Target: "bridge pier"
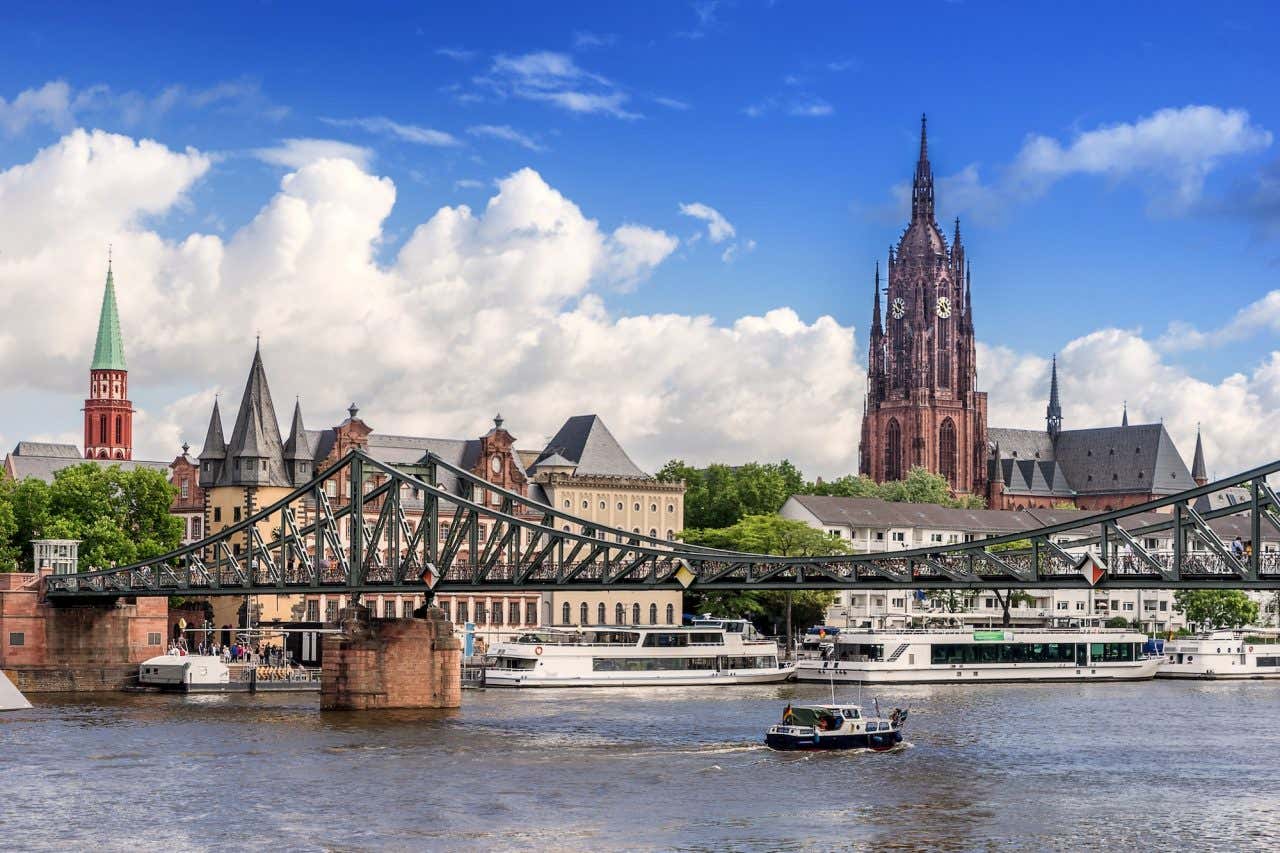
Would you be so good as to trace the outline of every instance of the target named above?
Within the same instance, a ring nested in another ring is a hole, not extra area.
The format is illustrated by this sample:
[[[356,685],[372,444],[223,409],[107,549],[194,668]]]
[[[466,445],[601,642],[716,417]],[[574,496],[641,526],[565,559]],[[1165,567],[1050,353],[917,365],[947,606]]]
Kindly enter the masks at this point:
[[[367,606],[358,605],[344,610],[341,618],[342,634],[324,636],[321,684],[321,710],[364,710],[406,708],[455,708],[461,706],[461,665],[462,643],[439,608],[428,608],[423,618],[371,620]]]

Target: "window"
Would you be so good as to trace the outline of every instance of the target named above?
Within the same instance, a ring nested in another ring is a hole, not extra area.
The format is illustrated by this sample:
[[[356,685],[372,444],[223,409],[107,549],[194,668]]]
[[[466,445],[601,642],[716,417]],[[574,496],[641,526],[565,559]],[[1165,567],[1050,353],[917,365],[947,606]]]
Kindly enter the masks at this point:
[[[649,622],[654,625],[658,624],[658,611],[656,603],[651,603],[649,609]]]
[[[905,533],[902,531],[894,531],[892,534],[893,541],[898,542],[905,542]]]
[[[100,415],[99,420],[99,427],[100,443],[104,444],[108,444],[107,420],[106,415]]]
[[[442,611],[446,621],[451,621],[451,602],[443,599],[438,605]]]
[[[885,531],[875,531],[874,538],[878,541],[883,541],[885,537]]]
[[[493,604],[492,611],[492,624],[495,626],[501,626],[503,623],[503,607],[501,602]]]
[[[325,496],[331,499],[336,498],[337,494],[337,483],[333,480],[327,480],[325,483]]]
[[[943,535],[940,533],[932,533],[930,536],[930,541],[934,543],[943,543]]]
[[[666,509],[668,513],[674,513],[674,505],[672,504],[668,504]]]
[[[521,618],[520,620],[521,609],[519,601],[510,601],[508,609],[508,625],[516,625],[520,624]]]
[[[241,507],[237,506],[233,508],[233,522],[239,522],[241,519]]]
[[[648,534],[650,538],[657,538],[657,530],[652,528],[651,527]]]
[[[901,609],[905,607],[905,599],[901,598],[894,598],[892,601],[892,606],[895,608]]]
[[[566,625],[570,624],[570,616],[571,610],[569,602],[564,602],[562,606],[562,624]]]
[[[1064,611],[1068,610],[1069,602],[1061,601],[1056,603],[1056,609],[1060,611]]]
[[[641,620],[641,609],[639,603],[634,603],[632,607],[632,624],[640,624]]]
[[[315,599],[306,601],[306,621],[313,622],[319,622],[319,601]]]
[[[885,469],[884,476],[886,480],[894,481],[903,479],[901,429],[896,419],[891,419],[886,430],[885,447],[884,451],[885,457]]]
[[[325,621],[332,624],[338,622],[338,602],[335,600],[330,600],[326,602],[326,608]]]
[[[192,522],[191,526],[192,530],[192,538],[197,540],[202,538],[202,519],[197,516],[192,518]]]
[[[160,646],[162,643],[162,634],[159,632],[148,632],[148,646]]]
[[[579,623],[584,626],[589,624],[589,611],[587,602],[583,602],[580,606],[580,616]]]
[[[1083,611],[1086,609],[1085,602],[1081,601],[1077,601],[1075,604],[1076,611]]]
[[[214,507],[213,512],[213,522],[221,522],[221,507]]]
[[[537,612],[537,606],[536,602],[526,602],[526,624],[532,625],[536,625],[538,621]],[[567,611],[566,613],[565,624],[568,624]],[[548,616],[550,615],[548,606]]]
[[[119,444],[123,443],[123,439],[122,416],[117,415],[115,419],[115,443]]]
[[[589,501],[583,499],[582,504],[582,508],[584,509],[588,509],[589,507]]]
[[[650,506],[650,511],[652,512],[656,512],[658,508],[657,504],[655,503],[651,503]]]
[[[605,510],[606,508],[606,502],[602,500],[599,503],[599,509],[601,510]]]
[[[571,508],[571,503],[567,498],[564,502],[564,508],[567,509]]]
[[[484,602],[477,602],[475,606],[475,614],[474,621],[478,626],[488,625],[488,613],[486,605]]]
[[[625,624],[625,611],[623,606],[620,602],[615,605],[615,624],[620,625]]]
[[[616,510],[621,511],[624,509],[624,505],[620,500],[616,505]]]
[[[950,418],[946,418],[941,425],[939,432],[939,472],[951,487],[955,488],[957,480],[957,446],[956,431],[954,423]]]
[[[186,478],[181,478],[179,485],[180,496],[185,499],[189,496],[189,480]]]
[[[674,604],[668,603],[666,607],[666,624],[671,625],[675,624],[674,619]]]
[[[640,511],[641,507],[640,503],[638,502],[637,502],[633,504],[633,511]]]
[[[675,535],[673,530],[669,529],[666,532],[666,539],[670,541],[675,539]]]
[[[25,646],[25,632],[10,632],[9,637],[9,646]]]
[[[465,601],[458,601],[457,605],[458,621],[464,623],[469,621],[469,603]]]

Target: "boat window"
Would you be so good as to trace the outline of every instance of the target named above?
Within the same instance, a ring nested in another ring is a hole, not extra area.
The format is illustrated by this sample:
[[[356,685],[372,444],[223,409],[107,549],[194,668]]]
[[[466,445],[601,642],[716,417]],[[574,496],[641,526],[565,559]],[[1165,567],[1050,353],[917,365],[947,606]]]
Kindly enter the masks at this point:
[[[646,647],[658,647],[663,648],[688,646],[690,634],[682,632],[655,632],[649,634],[645,637],[643,645]]]
[[[1275,667],[1280,666],[1280,656],[1273,656],[1261,657],[1262,656],[1256,658],[1256,667]]]
[[[716,667],[716,659],[712,657],[670,658],[592,658],[593,672],[625,672],[671,670],[701,670],[714,671]]]
[[[943,665],[994,663],[1070,663],[1075,661],[1075,646],[1071,643],[958,643],[954,644],[932,644],[931,649],[931,665]],[[1128,646],[1132,644],[1109,644]]]
[[[772,668],[776,666],[776,658],[772,656],[725,656],[720,658],[720,669],[725,670],[760,669]]]
[[[843,716],[847,719],[859,719],[859,712],[855,709],[842,709]]]
[[[695,632],[690,635],[690,642],[695,645],[724,645],[724,640],[723,634],[718,632]]]

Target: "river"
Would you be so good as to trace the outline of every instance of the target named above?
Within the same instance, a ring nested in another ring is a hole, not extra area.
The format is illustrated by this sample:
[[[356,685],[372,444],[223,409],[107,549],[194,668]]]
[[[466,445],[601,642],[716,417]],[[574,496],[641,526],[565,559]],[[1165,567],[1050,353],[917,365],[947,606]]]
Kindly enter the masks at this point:
[[[34,710],[0,714],[0,849],[200,850],[549,849],[581,850],[1088,849],[1275,849],[1280,843],[1280,683],[1156,682],[1134,684],[918,686],[877,690],[882,706],[910,703],[909,747],[895,754],[774,754],[759,743],[788,700],[825,699],[829,688],[815,685],[629,690],[467,691],[459,712],[319,713],[316,696],[41,695]]]

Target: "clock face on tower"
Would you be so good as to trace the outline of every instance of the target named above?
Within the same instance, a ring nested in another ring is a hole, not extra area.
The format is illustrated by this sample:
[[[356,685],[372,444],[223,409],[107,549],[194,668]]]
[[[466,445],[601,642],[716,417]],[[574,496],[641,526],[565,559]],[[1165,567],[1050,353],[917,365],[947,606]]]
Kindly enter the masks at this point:
[[[896,297],[891,304],[891,314],[894,319],[902,319],[905,314],[905,305],[904,300],[900,297]]]
[[[936,305],[936,312],[939,317],[944,319],[949,317],[951,313],[951,304],[948,297],[943,296],[938,299]]]

